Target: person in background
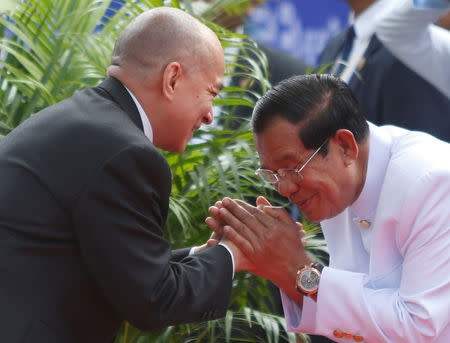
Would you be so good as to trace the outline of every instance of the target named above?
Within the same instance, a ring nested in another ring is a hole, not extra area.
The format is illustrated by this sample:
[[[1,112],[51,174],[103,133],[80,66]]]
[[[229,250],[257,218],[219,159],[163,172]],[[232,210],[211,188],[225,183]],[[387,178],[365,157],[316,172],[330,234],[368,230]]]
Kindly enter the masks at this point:
[[[183,11],[173,8],[161,7],[144,12],[130,22],[117,39],[106,79],[97,86],[79,91],[70,98],[38,112],[3,138],[0,147],[0,316],[0,342],[21,342],[110,343],[124,320],[143,330],[152,330],[175,324],[214,319],[225,315],[229,302],[234,270],[241,270],[243,260],[230,241],[210,247],[206,245],[191,249],[171,250],[169,242],[163,237],[171,188],[171,174],[168,163],[157,148],[173,152],[183,152],[194,131],[213,121],[212,102],[220,89],[225,67],[223,50],[217,36],[207,27]]]
[[[446,29],[433,24],[440,18],[450,15],[450,2],[446,0],[396,0],[397,5],[377,23],[376,35],[384,45],[397,58],[423,78],[433,85],[450,99],[450,70],[449,66],[450,56],[450,32]],[[450,115],[450,108],[447,113]]]
[[[320,65],[332,64],[329,72],[340,77],[349,84],[360,104],[368,120],[376,124],[392,124],[410,129],[428,132],[445,141],[450,141],[450,99],[428,81],[412,70],[391,53],[380,41],[376,33],[377,25],[397,2],[388,0],[347,0],[348,5],[353,9],[353,18],[350,26],[327,44],[320,58]]]
[[[303,232],[285,209],[273,206],[263,197],[258,198],[255,207],[243,201],[226,198],[210,208],[211,215],[205,222],[219,235],[226,234],[248,258],[253,273],[272,280],[281,290],[287,326],[292,331],[326,336],[338,342],[423,342],[445,343],[450,341],[450,219],[450,159],[450,145],[426,133],[411,131],[394,126],[377,126],[366,121],[354,95],[346,83],[330,74],[296,76],[283,81],[268,91],[256,104],[252,120],[255,143],[262,167],[256,173],[265,181],[270,183],[312,222],[320,222],[328,246],[330,258],[329,265],[324,266],[312,260],[305,251],[302,241]]]

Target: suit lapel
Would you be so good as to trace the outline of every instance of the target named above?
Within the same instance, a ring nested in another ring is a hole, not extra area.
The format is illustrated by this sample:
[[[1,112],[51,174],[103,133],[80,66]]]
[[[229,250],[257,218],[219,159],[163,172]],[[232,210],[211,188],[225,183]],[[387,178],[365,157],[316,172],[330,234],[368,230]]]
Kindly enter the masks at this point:
[[[342,51],[344,42],[347,35],[347,33],[350,29],[350,27],[348,27],[345,29],[330,41],[323,52],[320,58],[320,64],[322,65],[331,63],[335,64],[334,63],[339,53]]]
[[[134,123],[138,127],[143,131],[143,126],[141,118],[138,110],[133,100],[130,95],[126,89],[119,80],[113,77],[109,76],[102,82],[97,86],[107,92],[113,99],[127,114]]]

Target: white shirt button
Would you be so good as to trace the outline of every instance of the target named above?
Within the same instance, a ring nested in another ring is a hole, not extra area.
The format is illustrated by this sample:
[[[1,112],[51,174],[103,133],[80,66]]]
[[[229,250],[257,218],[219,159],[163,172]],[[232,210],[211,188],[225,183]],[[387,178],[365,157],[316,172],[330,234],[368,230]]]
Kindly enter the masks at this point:
[[[359,220],[358,223],[357,223],[360,228],[366,229],[370,228],[371,224],[371,222],[367,220]]]

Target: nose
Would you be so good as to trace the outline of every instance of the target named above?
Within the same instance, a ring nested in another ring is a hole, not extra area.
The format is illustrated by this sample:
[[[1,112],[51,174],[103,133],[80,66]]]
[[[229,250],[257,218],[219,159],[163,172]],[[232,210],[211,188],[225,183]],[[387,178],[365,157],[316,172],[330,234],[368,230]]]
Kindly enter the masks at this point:
[[[205,114],[202,120],[202,124],[203,123],[207,125],[209,125],[213,122],[214,116],[212,108],[211,108],[206,115]]]
[[[287,178],[282,178],[279,182],[275,184],[275,187],[278,192],[283,196],[289,198],[292,193],[298,192],[300,188],[299,184]]]

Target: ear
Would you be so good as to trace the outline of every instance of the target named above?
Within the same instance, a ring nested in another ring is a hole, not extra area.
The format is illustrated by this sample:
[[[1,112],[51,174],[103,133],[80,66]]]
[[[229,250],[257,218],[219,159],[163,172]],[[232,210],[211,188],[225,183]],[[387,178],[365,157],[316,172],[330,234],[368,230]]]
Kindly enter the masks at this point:
[[[163,74],[162,84],[162,88],[163,96],[169,100],[172,100],[175,92],[175,88],[178,82],[182,75],[182,68],[179,62],[170,62],[165,68]]]
[[[339,148],[340,152],[341,152],[345,167],[351,164],[358,158],[359,152],[359,148],[354,136],[352,132],[348,130],[344,129],[339,129],[332,138]]]

